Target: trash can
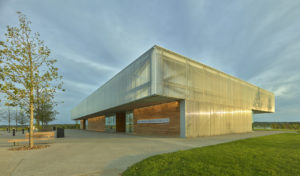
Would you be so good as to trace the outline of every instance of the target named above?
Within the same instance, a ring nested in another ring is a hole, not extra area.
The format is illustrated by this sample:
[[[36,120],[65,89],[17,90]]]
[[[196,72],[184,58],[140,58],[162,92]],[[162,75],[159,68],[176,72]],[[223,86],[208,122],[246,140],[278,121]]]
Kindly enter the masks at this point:
[[[22,129],[22,134],[24,134],[24,129]]]
[[[53,125],[53,131],[57,130],[56,129],[55,125],[54,127]]]
[[[13,136],[15,136],[15,132],[16,132],[14,128],[13,130]]]
[[[64,128],[57,128],[56,133],[57,134],[57,138],[64,138]]]

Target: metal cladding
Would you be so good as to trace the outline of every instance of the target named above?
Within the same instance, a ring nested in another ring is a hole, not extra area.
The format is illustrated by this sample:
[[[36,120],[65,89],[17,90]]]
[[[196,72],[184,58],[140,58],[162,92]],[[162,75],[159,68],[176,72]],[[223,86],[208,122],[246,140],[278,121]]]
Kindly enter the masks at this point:
[[[132,63],[99,88],[85,99],[71,111],[71,115],[72,119],[76,119],[82,117],[99,112],[103,111],[107,109],[119,106],[145,97],[151,96],[151,80],[150,76],[151,70],[151,56],[153,49],[151,49],[145,53]]]
[[[174,100],[181,100],[181,121],[181,136],[191,137],[216,135],[229,133],[252,132],[252,113],[275,112],[275,101],[274,94],[270,92],[246,82],[217,70],[160,47],[154,46],[97,90],[84,100],[72,110],[72,119],[78,119],[95,113],[108,112],[109,109],[130,104],[135,107],[134,103],[140,100],[143,102],[151,102],[151,97],[161,97],[161,100],[173,99]]]
[[[155,69],[156,78],[155,82],[157,94],[169,97],[175,97],[179,99],[184,99],[185,111],[185,135],[190,137],[216,135],[229,133],[252,132],[252,112],[274,112],[274,96],[272,93],[229,75],[207,66],[199,63],[167,50],[157,47],[157,51],[154,58],[156,65]]]

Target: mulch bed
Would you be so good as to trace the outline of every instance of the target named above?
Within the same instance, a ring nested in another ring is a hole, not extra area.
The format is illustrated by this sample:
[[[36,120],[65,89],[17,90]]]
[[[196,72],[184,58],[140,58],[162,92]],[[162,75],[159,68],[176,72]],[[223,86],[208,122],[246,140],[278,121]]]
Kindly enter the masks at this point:
[[[19,151],[32,150],[43,149],[48,147],[51,145],[34,145],[32,148],[27,145],[23,145],[25,146],[17,147],[10,148],[7,150],[14,151]]]

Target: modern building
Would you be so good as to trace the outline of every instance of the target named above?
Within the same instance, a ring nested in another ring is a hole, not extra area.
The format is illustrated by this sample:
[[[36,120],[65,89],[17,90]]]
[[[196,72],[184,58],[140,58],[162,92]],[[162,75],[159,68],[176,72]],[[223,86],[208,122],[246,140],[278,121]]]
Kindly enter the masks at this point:
[[[275,99],[274,94],[270,92],[234,77],[210,67],[173,52],[158,46],[154,46],[86,98],[73,109],[71,113],[72,119],[76,120],[80,120],[81,128],[89,130],[113,132],[122,132],[145,135],[160,135],[189,137],[218,135],[232,133],[252,132],[252,115],[256,113],[270,113],[275,111]]]

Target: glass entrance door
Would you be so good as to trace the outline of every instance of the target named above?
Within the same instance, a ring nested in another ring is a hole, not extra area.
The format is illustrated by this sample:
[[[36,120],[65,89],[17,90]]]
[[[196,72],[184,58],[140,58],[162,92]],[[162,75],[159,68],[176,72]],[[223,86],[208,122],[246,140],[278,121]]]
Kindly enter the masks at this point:
[[[127,111],[126,114],[126,133],[130,133],[134,132],[134,125],[133,127],[134,123],[133,116],[133,112],[131,111]]]

